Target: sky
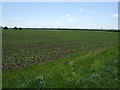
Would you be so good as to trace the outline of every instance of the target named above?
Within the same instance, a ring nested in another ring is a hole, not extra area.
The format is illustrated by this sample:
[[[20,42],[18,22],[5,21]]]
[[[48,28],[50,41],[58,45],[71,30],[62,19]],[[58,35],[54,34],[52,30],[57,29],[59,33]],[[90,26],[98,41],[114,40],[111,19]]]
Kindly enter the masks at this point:
[[[2,26],[15,27],[15,26],[20,27],[25,27],[38,28],[42,27],[47,28],[45,27],[66,28],[84,28],[104,29],[117,29],[118,27],[118,2],[3,2],[2,5]]]

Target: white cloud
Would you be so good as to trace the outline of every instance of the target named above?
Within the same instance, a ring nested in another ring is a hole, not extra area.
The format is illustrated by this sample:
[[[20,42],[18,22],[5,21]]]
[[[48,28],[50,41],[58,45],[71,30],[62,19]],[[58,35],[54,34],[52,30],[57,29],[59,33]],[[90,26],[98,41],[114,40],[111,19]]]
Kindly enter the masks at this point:
[[[82,13],[83,9],[83,8],[81,8],[80,10]]]
[[[73,22],[77,20],[75,19],[68,19],[69,22]]]
[[[118,17],[118,14],[114,14],[113,17]]]
[[[67,14],[66,16],[69,17],[71,15]]]

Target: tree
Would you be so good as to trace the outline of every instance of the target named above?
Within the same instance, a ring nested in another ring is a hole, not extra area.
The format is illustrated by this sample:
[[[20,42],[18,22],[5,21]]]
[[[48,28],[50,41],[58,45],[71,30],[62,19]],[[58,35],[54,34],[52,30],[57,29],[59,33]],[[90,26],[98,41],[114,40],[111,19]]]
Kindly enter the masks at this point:
[[[15,27],[13,29],[17,30],[19,28]]]
[[[6,26],[4,27],[3,28],[3,29],[8,30],[8,27]]]
[[[22,30],[21,26],[19,29],[20,30]]]

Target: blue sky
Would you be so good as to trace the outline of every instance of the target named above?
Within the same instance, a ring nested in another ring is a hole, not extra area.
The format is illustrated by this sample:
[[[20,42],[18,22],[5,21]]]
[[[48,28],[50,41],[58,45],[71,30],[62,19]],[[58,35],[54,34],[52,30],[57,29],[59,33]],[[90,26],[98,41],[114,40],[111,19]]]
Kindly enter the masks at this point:
[[[60,27],[79,28],[95,28],[102,29],[100,28],[109,29],[117,29],[118,27],[118,3],[116,2],[3,2],[2,5],[2,26],[15,27],[13,26],[22,27]]]

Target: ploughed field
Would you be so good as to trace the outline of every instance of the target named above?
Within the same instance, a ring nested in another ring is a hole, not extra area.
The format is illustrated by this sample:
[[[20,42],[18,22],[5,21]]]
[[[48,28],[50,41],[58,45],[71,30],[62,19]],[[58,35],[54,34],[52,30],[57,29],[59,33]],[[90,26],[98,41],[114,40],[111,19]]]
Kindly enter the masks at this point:
[[[118,87],[118,79],[117,74],[118,70],[117,66],[118,54],[117,45],[118,47],[118,33],[116,32],[91,31],[64,31],[34,30],[4,30],[2,33],[2,52],[3,58],[2,62],[3,78],[3,88],[30,88],[28,87],[35,88],[77,88],[102,87],[100,88],[109,87]]]

